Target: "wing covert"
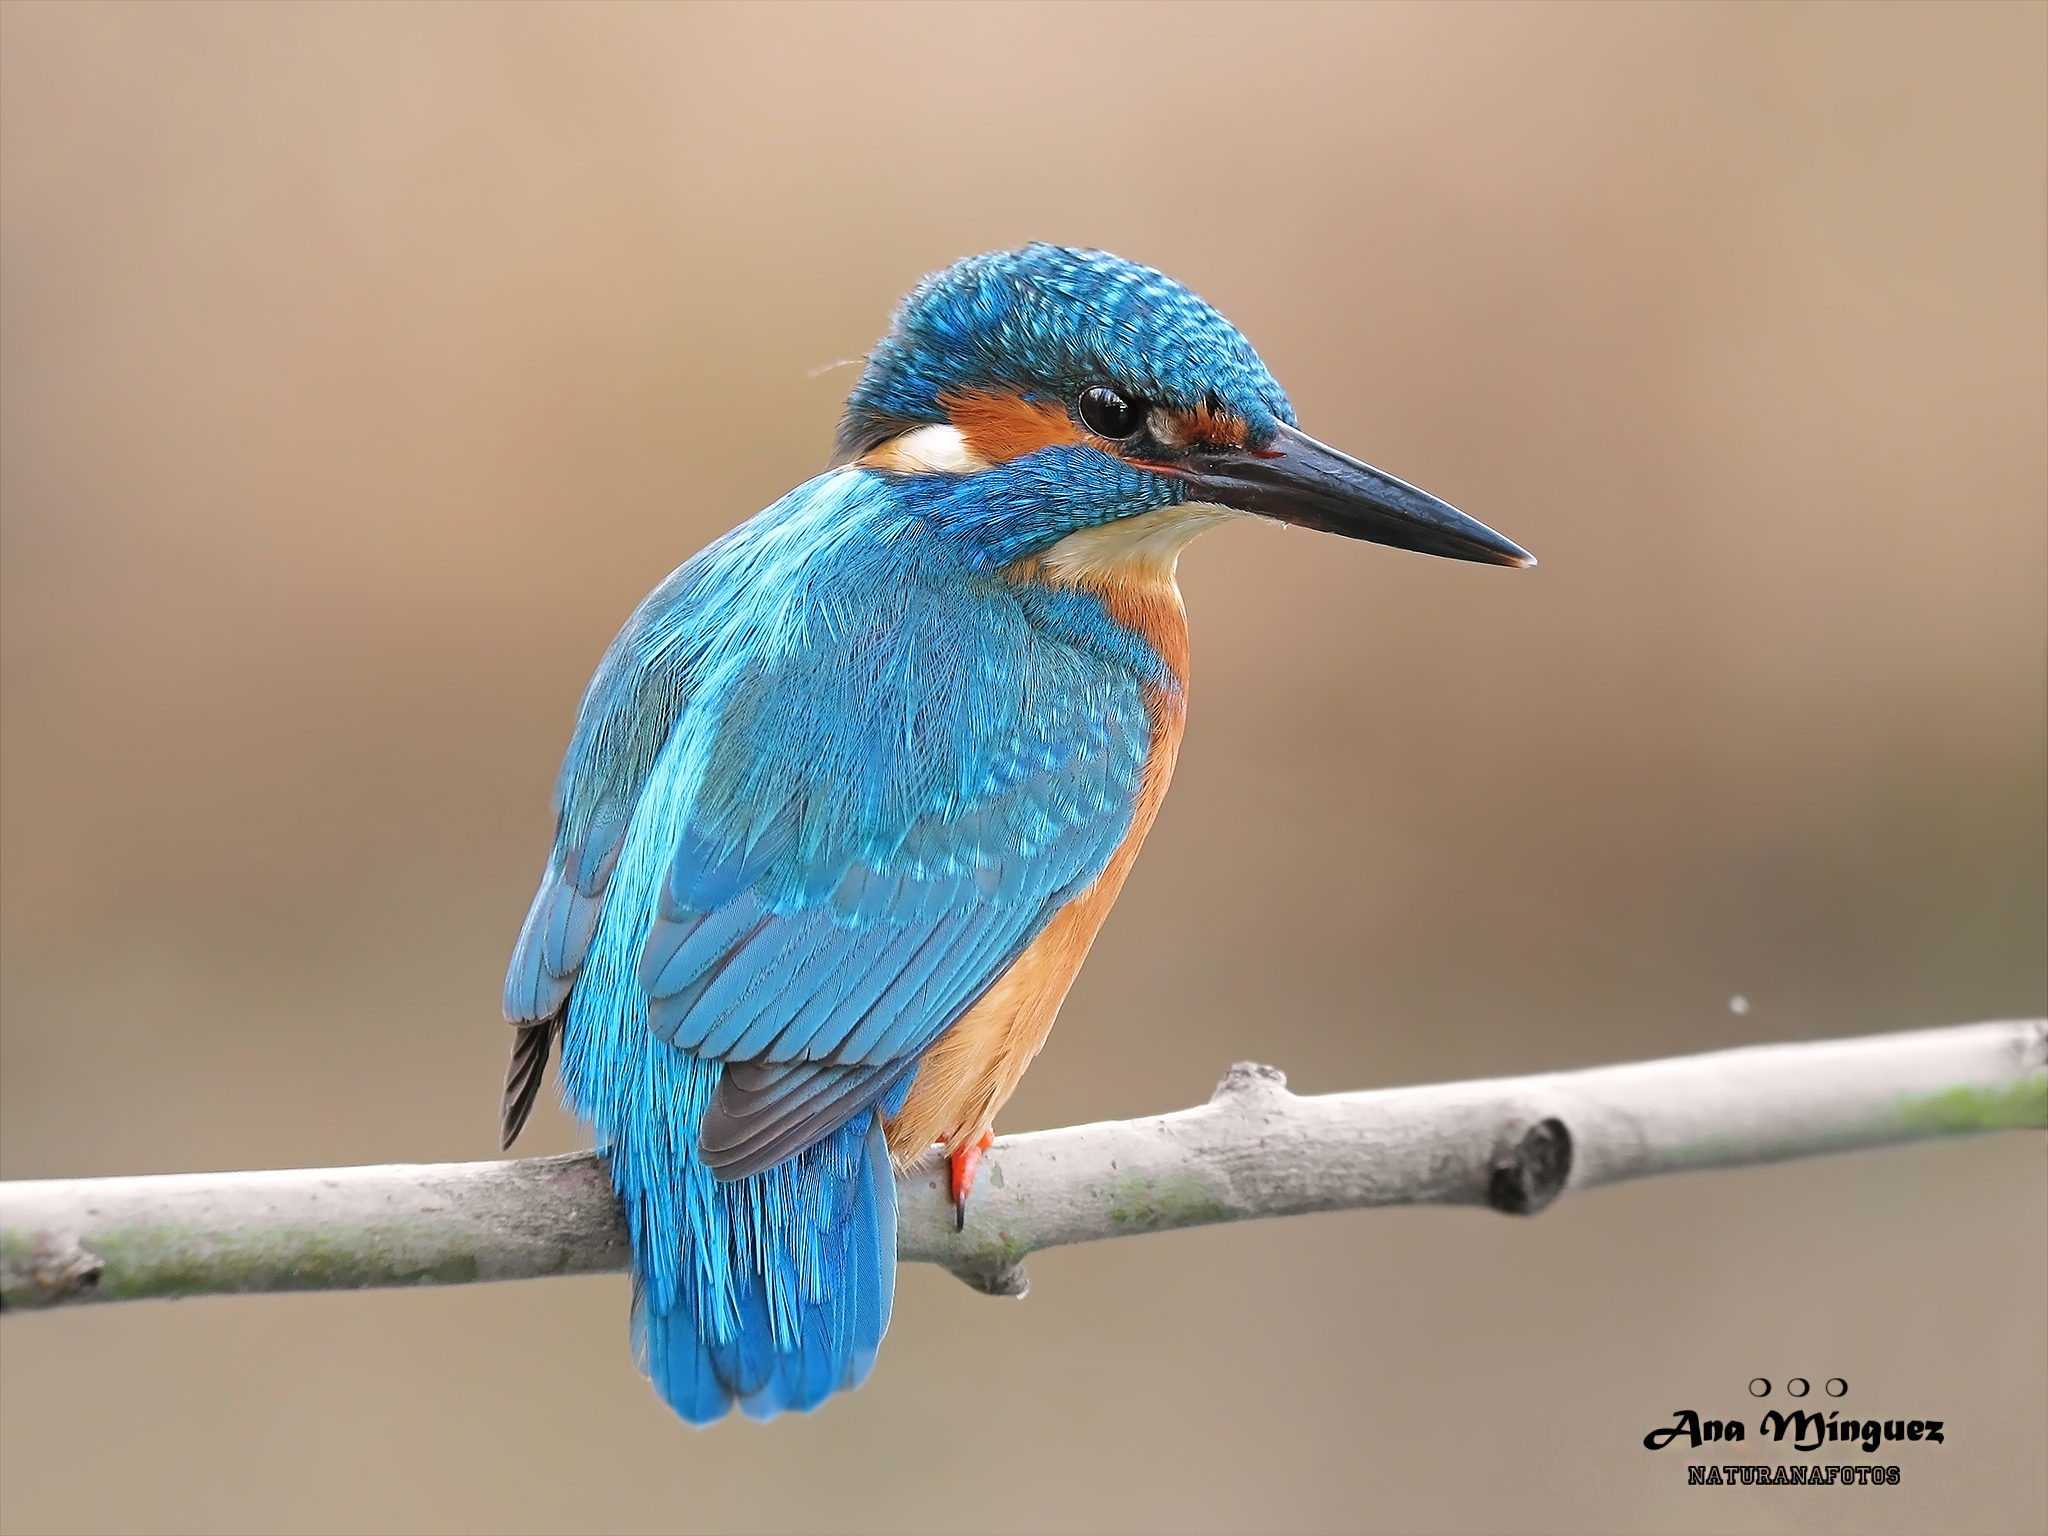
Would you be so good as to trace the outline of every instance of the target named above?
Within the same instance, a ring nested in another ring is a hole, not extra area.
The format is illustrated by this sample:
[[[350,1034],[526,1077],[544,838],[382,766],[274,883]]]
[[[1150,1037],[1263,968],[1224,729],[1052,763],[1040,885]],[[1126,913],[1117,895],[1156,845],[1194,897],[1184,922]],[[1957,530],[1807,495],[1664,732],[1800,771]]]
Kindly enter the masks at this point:
[[[805,855],[801,811],[787,806],[750,847],[726,849],[694,828],[684,830],[640,957],[638,979],[648,998],[647,1024],[657,1035],[692,1054],[729,1063],[700,1135],[700,1155],[720,1178],[742,1177],[793,1155],[901,1085],[929,1045],[994,983],[1058,910],[1099,875],[1129,830],[1150,735],[1142,700],[1135,688],[1055,739],[1031,732],[992,756],[970,800],[919,815],[890,849],[835,861]],[[777,887],[821,894],[794,902],[775,900]]]

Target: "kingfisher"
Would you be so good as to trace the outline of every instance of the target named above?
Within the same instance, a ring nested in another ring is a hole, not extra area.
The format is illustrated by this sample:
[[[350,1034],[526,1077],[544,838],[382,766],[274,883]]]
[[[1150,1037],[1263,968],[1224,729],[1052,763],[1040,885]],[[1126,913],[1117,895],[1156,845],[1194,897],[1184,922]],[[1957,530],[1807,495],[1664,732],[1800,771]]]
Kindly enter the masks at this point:
[[[1035,244],[965,259],[924,280],[900,305],[847,400],[830,467],[688,559],[642,602],[607,649],[582,699],[555,791],[556,837],[508,970],[503,1013],[516,1030],[502,1098],[502,1144],[509,1149],[530,1114],[556,1043],[563,1102],[591,1129],[630,1227],[635,1358],[661,1398],[689,1423],[811,1409],[868,1376],[893,1308],[896,1171],[944,1158],[961,1223],[994,1122],[1046,1036],[1161,807],[1184,730],[1190,651],[1175,563],[1192,537],[1235,518],[1267,519],[1458,560],[1528,567],[1526,551],[1445,503],[1300,432],[1287,396],[1238,329],[1177,280],[1104,251]]]

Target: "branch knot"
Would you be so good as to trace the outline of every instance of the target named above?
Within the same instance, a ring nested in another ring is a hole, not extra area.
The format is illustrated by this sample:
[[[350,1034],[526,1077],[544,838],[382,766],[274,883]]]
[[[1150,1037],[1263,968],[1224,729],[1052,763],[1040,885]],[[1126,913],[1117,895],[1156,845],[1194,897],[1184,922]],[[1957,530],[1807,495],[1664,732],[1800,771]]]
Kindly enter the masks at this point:
[[[1239,1062],[1231,1065],[1213,1092],[1209,1102],[1213,1105],[1249,1098],[1293,1097],[1287,1088],[1285,1073],[1275,1067],[1249,1062]]]
[[[1573,1158],[1572,1136],[1563,1121],[1554,1117],[1541,1120],[1527,1131],[1516,1145],[1495,1160],[1488,1186],[1487,1203],[1502,1213],[1528,1215],[1539,1213],[1556,1199],[1569,1179]]]
[[[10,1230],[0,1258],[0,1305],[7,1308],[48,1306],[74,1299],[98,1286],[106,1262],[87,1248],[73,1235],[38,1229],[25,1234]]]

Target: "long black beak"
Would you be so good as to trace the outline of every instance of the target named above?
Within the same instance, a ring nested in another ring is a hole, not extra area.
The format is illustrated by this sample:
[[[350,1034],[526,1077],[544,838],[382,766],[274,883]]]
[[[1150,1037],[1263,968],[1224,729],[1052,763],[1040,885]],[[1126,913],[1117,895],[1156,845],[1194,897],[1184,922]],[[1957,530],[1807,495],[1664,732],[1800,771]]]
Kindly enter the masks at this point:
[[[1519,546],[1437,498],[1282,424],[1274,441],[1265,449],[1199,450],[1172,463],[1147,466],[1187,481],[1196,499],[1348,537],[1450,558],[1517,567],[1535,566],[1535,558]]]

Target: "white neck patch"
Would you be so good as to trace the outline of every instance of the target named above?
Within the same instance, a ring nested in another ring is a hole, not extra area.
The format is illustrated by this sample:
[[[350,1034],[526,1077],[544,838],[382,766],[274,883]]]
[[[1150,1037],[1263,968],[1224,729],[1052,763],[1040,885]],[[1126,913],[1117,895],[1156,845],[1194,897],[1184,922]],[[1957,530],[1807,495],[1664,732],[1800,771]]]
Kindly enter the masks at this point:
[[[908,474],[967,474],[990,468],[992,463],[974,451],[958,428],[950,425],[934,424],[919,427],[881,444],[860,457],[860,466]]]

